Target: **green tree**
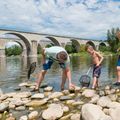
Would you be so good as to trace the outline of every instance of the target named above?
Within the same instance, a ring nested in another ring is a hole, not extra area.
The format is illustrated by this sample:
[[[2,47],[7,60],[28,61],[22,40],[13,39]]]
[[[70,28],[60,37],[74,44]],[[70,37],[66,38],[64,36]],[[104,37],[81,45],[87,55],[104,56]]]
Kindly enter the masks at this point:
[[[17,55],[20,55],[22,52],[22,48],[21,47],[17,45],[14,45],[10,47],[5,49],[5,54],[8,56],[15,55],[13,56]]]
[[[114,29],[116,28],[112,28],[110,32],[110,30],[107,31],[107,40],[110,47],[110,49],[112,52],[116,52],[117,50],[120,46],[120,42],[116,34],[117,34],[118,31],[120,31],[119,28]]]

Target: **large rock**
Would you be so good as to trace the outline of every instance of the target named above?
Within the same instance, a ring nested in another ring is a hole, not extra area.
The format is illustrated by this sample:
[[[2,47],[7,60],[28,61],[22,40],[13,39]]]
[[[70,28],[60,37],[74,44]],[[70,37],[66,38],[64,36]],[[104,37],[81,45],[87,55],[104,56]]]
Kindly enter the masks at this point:
[[[39,93],[35,94],[30,98],[35,99],[42,99],[46,96],[43,95],[45,94]]]
[[[110,117],[111,115],[112,120],[120,120],[120,107],[115,108],[117,109],[110,109],[109,112]]]
[[[120,107],[120,103],[116,102],[111,102],[108,104],[107,105],[108,108],[113,108],[114,109],[118,107]]]
[[[83,96],[90,98],[88,97],[92,97],[96,95],[96,91],[94,90],[89,89],[85,89],[82,94],[83,95],[85,95]]]
[[[107,107],[107,106],[111,101],[109,97],[105,96],[102,97],[101,96],[97,103],[99,105],[102,107]]]
[[[49,96],[50,99],[58,98],[64,95],[63,94],[62,92],[55,92],[50,95]]]
[[[111,117],[108,116],[104,114],[104,113],[97,105],[91,104],[86,104],[82,106],[82,112],[81,110],[82,115],[82,119],[85,120],[112,120]]]
[[[31,107],[38,107],[47,103],[47,100],[45,99],[41,100],[33,100],[26,104],[26,106]]]
[[[8,109],[9,105],[6,103],[1,103],[0,106],[0,112],[3,112]]]
[[[48,109],[43,111],[42,116],[43,119],[48,120],[53,120],[51,119],[55,120],[61,117],[62,117],[63,113],[63,109],[62,109],[61,105],[57,104],[51,104]]]

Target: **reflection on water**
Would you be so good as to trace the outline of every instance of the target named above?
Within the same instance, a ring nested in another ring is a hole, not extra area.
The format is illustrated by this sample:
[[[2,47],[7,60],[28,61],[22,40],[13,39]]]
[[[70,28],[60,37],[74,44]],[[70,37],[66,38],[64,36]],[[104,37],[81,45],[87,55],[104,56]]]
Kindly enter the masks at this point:
[[[34,74],[38,73],[40,71],[41,67],[41,58],[29,58],[23,57],[25,58],[17,57],[10,57],[8,58],[0,58],[0,88],[1,88],[5,91],[11,91],[13,87],[18,85],[18,84],[27,80],[27,71],[31,62],[37,61],[38,66],[35,73]],[[72,80],[75,84],[79,85],[79,80],[80,76],[86,73],[90,66],[92,62],[91,58],[88,56],[84,57],[86,56],[81,57],[79,56],[71,56],[71,64],[72,76]],[[111,82],[116,79],[116,66],[117,56],[111,56],[109,57],[105,57],[102,67],[102,73],[100,79],[101,84],[104,84],[106,81],[106,83]],[[44,82],[46,82],[51,85],[56,89],[54,90],[60,90],[61,76],[61,74],[62,70],[61,70],[59,65],[55,63],[54,64],[51,70],[49,70],[45,78]],[[36,78],[32,76],[31,79],[32,80],[34,81]],[[89,75],[92,76],[92,69]]]

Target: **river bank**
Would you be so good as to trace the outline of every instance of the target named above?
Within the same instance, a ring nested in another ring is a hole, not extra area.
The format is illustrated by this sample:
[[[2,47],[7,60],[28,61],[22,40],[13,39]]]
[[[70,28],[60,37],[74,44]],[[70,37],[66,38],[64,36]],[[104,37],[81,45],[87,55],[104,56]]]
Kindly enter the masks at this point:
[[[119,112],[120,110],[120,89],[109,86],[108,85],[101,89],[93,90],[86,88],[84,88],[76,87],[75,91],[71,91],[65,90],[61,92],[57,92],[53,90],[53,87],[49,86],[43,85],[41,89],[41,93],[33,92],[30,91],[35,88],[35,84],[33,83],[20,83],[18,87],[14,88],[14,92],[8,93],[4,93],[0,92],[0,120],[44,120],[42,119],[51,120],[57,120],[55,119],[64,120],[115,120],[119,120],[120,116]]]

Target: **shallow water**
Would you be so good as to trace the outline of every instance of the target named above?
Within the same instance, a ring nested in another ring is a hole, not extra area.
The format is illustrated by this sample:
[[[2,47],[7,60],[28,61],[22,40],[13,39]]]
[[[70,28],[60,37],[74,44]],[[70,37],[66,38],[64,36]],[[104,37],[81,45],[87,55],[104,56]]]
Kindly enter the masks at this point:
[[[41,67],[40,62],[41,64],[41,58],[28,58],[14,57],[10,57],[8,58],[0,58],[0,88],[5,92],[9,92],[14,90],[12,89],[18,85],[18,84],[27,80],[27,73],[30,63],[34,61],[37,61],[38,66],[35,72],[36,73],[33,73],[30,79],[32,80],[30,81],[35,81],[36,79],[37,73],[40,71]],[[88,56],[71,56],[71,63],[72,77],[72,81],[77,85],[79,85],[79,80],[80,76],[86,73],[90,66],[92,62],[91,58]],[[114,81],[116,78],[116,66],[117,56],[108,56],[110,57],[105,57],[102,67],[102,71],[101,76],[99,81],[100,83],[100,85],[102,85],[114,82]],[[54,90],[60,90],[61,77],[61,73],[62,71],[59,66],[56,62],[48,72],[45,78],[44,82],[54,87]],[[92,69],[89,74],[92,78]]]

